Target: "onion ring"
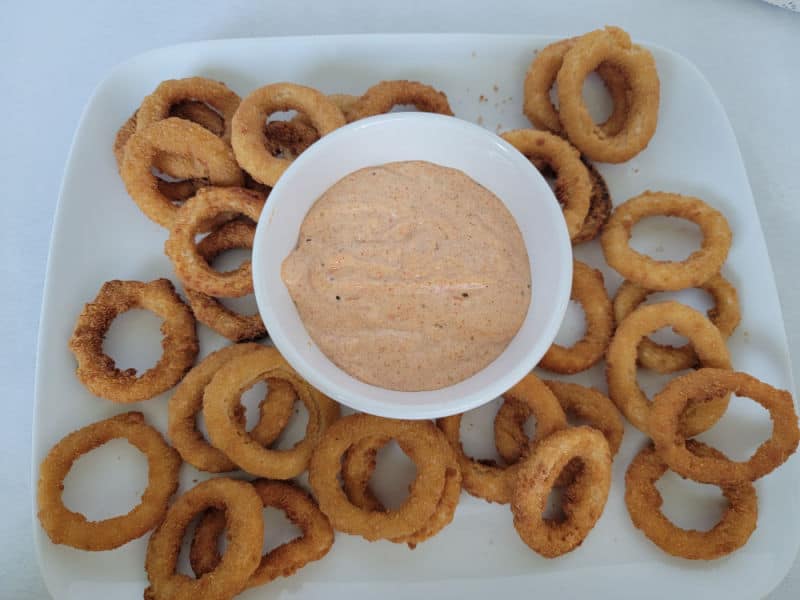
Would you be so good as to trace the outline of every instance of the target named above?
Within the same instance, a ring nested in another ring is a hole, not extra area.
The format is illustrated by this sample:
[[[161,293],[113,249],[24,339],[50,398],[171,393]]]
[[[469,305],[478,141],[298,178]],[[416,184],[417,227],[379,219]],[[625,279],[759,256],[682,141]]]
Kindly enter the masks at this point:
[[[364,510],[386,512],[385,508],[369,487],[369,481],[376,467],[376,454],[392,438],[380,437],[360,439],[347,450],[342,463],[342,479],[345,492],[351,503]],[[444,490],[434,512],[423,527],[409,535],[390,539],[396,543],[406,543],[410,549],[414,549],[416,545],[437,534],[452,521],[461,493],[461,474],[455,454],[449,444],[445,446],[447,452]]]
[[[259,479],[251,483],[260,497],[264,507],[271,507],[282,510],[293,524],[301,529],[301,536],[275,548],[262,556],[260,564],[247,582],[246,589],[263,585],[279,577],[288,577],[310,562],[318,560],[327,554],[334,542],[334,532],[326,516],[321,512],[312,498],[295,484]],[[218,510],[207,511],[196,528],[190,549],[190,562],[195,575],[199,577],[215,569],[222,559],[218,549],[218,539],[225,529],[225,513]]]
[[[656,129],[660,99],[660,84],[654,59],[649,51],[632,43],[628,34],[615,26],[594,31],[577,38],[565,54],[557,76],[559,108],[559,118],[569,140],[592,160],[617,163],[625,162],[646,148]],[[583,100],[583,84],[589,73],[598,69],[601,64],[610,64],[620,72],[628,86],[626,118],[621,128],[613,133],[608,132],[594,122]]]
[[[229,143],[231,136],[231,125],[233,116],[241,101],[240,97],[223,83],[200,77],[191,77],[186,79],[168,80],[161,82],[153,93],[144,98],[138,112],[137,121],[137,131],[141,131],[152,124],[169,117],[174,109],[187,101],[198,101],[204,104],[221,118],[223,122],[223,131],[220,137]],[[192,121],[196,120],[199,112],[194,108]],[[213,123],[201,122],[204,127]],[[204,121],[211,120],[204,117]]]
[[[721,275],[717,274],[699,287],[709,293],[715,301],[714,307],[707,312],[707,316],[719,330],[724,340],[728,338],[740,323],[741,315],[736,288]],[[643,338],[638,347],[638,361],[641,366],[662,373],[669,373],[695,367],[699,361],[696,354],[689,344],[678,347],[659,344],[648,338]],[[614,297],[613,304],[615,319],[620,322],[654,292],[629,281],[624,281]]]
[[[504,504],[510,501],[519,463],[503,467],[496,464],[492,461],[480,461],[466,455],[460,440],[460,427],[463,414],[438,419],[437,423],[455,452],[461,469],[463,487],[470,494],[488,501]],[[543,382],[533,374],[529,374],[515,386],[502,395],[505,400],[513,400],[525,405],[536,416],[537,424],[534,440],[526,443],[533,444],[546,437],[553,432],[567,427],[566,417],[555,396]],[[514,435],[514,430],[509,430],[508,435]]]
[[[169,181],[156,177],[156,184],[159,192],[171,201],[176,202],[182,202],[195,193],[204,183],[202,179],[187,179],[179,181]],[[125,149],[128,139],[136,132],[136,112],[120,127],[115,137],[113,151],[119,172],[121,173]],[[166,154],[158,154],[154,160],[154,168],[163,173],[187,173],[191,174],[192,168],[186,159],[176,155]]]
[[[231,141],[236,158],[244,169],[257,180],[272,187],[291,162],[287,159],[274,157],[266,146],[264,124],[270,114],[278,111],[295,110],[306,114],[319,135],[323,136],[345,124],[345,119],[338,107],[323,94],[315,89],[290,83],[276,83],[256,89],[242,101],[233,118],[233,129]]]
[[[562,136],[564,132],[559,115],[550,98],[550,93],[563,62],[564,55],[574,45],[576,38],[570,38],[550,44],[537,53],[528,70],[525,78],[523,112],[535,127],[547,130]],[[626,122],[629,105],[629,87],[623,74],[610,63],[601,63],[596,71],[612,98],[613,110],[608,119],[597,127],[606,135],[613,136],[620,132]]]
[[[168,407],[168,435],[175,448],[186,462],[203,471],[216,472],[232,471],[238,468],[224,453],[210,445],[203,437],[196,425],[197,414],[202,408],[204,390],[221,366],[238,357],[263,348],[257,344],[252,343],[234,345],[223,348],[207,356],[186,375],[169,400]],[[260,421],[270,422],[270,425],[256,426],[255,431],[249,434],[265,447],[275,441],[290,419],[295,399],[293,388],[278,380],[269,381],[268,394],[259,407],[261,415]]]
[[[620,447],[624,433],[624,425],[621,415],[610,399],[593,388],[587,387],[572,383],[545,379],[544,384],[552,391],[565,413],[574,415],[588,422],[589,425],[603,434],[608,442],[611,458],[615,457]],[[531,411],[522,403],[505,401],[501,406],[494,420],[495,442],[499,454],[507,463],[512,464],[517,462],[527,455],[530,449],[530,442],[524,430],[524,424],[531,415]],[[573,481],[581,465],[571,463],[566,466],[556,482],[556,487],[563,487]]]
[[[399,80],[391,80],[389,81],[382,81],[368,89],[350,108],[349,121],[350,122],[373,116],[390,112],[394,106],[410,104],[420,111],[445,115],[454,116],[446,95],[430,86],[417,81]]]
[[[326,97],[340,109],[345,117],[347,123],[354,121],[352,112],[354,107],[359,100],[360,96],[348,94],[330,94]],[[299,113],[289,121],[305,125],[312,127],[311,122],[304,113]]]
[[[611,485],[611,458],[607,441],[599,431],[589,427],[582,426],[556,431],[538,443],[529,457],[519,464],[511,504],[515,528],[523,542],[536,552],[548,558],[556,557],[571,551],[581,544],[603,512]],[[559,521],[543,518],[548,496],[564,467],[574,459],[580,459],[582,466],[562,497],[562,508],[566,519]]]
[[[440,431],[430,421],[393,420],[365,414],[353,414],[340,419],[329,428],[314,451],[309,467],[309,483],[322,511],[330,520],[335,529],[348,533],[362,536],[369,541],[398,538],[412,535],[430,522],[443,495],[448,468],[446,459],[449,455],[447,443]],[[363,439],[395,439],[401,446],[417,467],[417,476],[410,488],[409,496],[398,509],[385,512],[361,508],[350,501],[337,480],[342,469],[341,460],[350,447]]]
[[[698,198],[668,193],[648,191],[625,202],[614,210],[601,236],[601,243],[607,263],[626,279],[651,290],[672,291],[701,286],[719,272],[728,255],[733,235],[727,221],[721,213]],[[641,219],[654,216],[678,217],[692,221],[700,227],[704,237],[701,249],[694,252],[684,261],[659,261],[633,250],[629,245],[632,229]]]
[[[312,452],[327,428],[339,415],[339,406],[300,378],[296,373],[274,348],[263,347],[235,358],[221,366],[204,390],[203,411],[210,441],[241,468],[252,474],[273,479],[291,479],[306,470]],[[309,415],[305,438],[289,450],[274,450],[265,448],[246,431],[236,414],[242,392],[258,380],[280,379],[289,383],[308,410]]]
[[[210,187],[199,190],[196,195],[180,207],[165,245],[165,252],[172,262],[177,275],[186,287],[217,297],[240,297],[253,292],[252,272],[250,260],[245,261],[235,270],[223,273],[215,271],[201,255],[194,241],[196,235],[210,222],[224,218],[229,218],[233,214],[240,214],[257,222],[264,204],[264,199],[255,192],[241,188],[218,188]]]
[[[141,412],[128,412],[91,424],[69,434],[52,447],[40,466],[37,497],[39,521],[53,543],[62,544],[89,551],[111,550],[143,535],[162,521],[167,510],[169,500],[178,487],[178,479],[181,462],[179,456],[164,440],[160,433],[145,422]],[[138,505],[126,514],[99,521],[88,521],[84,515],[70,510],[64,505],[62,497],[64,480],[74,463],[79,457],[112,440],[124,438],[144,454],[148,461],[148,483]]]
[[[165,278],[148,282],[111,280],[103,284],[94,300],[83,307],[68,345],[78,363],[76,373],[79,380],[95,395],[119,403],[136,402],[152,398],[176,385],[191,367],[199,350],[194,318],[190,310],[177,295],[171,282]],[[149,310],[164,320],[161,328],[163,353],[156,365],[137,378],[135,369],[120,370],[116,368],[114,360],[103,352],[103,340],[113,320],[120,314],[134,308]]]
[[[261,499],[253,486],[247,482],[224,478],[216,478],[202,482],[178,498],[169,509],[164,520],[151,536],[146,552],[145,567],[150,585],[144,593],[145,600],[192,600],[198,598],[229,598],[243,590],[252,574],[259,565],[263,541],[263,509]],[[176,568],[183,536],[193,518],[209,508],[224,510],[228,539],[227,549],[218,566],[212,571],[196,579],[177,573]]]
[[[255,340],[267,336],[267,331],[259,314],[243,315],[225,307],[219,300],[202,292],[186,288],[186,296],[197,320],[206,325],[217,333],[234,342]],[[242,248],[252,248],[255,231],[255,224],[236,220],[224,224],[197,243],[197,251],[201,258],[209,264],[220,254],[228,250]]]
[[[174,117],[159,121],[146,129],[140,129],[127,141],[121,174],[127,191],[145,215],[156,223],[168,228],[173,225],[178,209],[169,198],[160,191],[157,178],[150,170],[168,155],[186,156],[194,167],[193,177],[206,179],[213,186],[238,186],[243,184],[243,176],[230,148],[227,144],[197,124]]]
[[[670,555],[693,560],[713,560],[729,554],[743,546],[757,527],[758,504],[755,487],[748,481],[720,486],[728,504],[719,522],[709,531],[687,530],[674,525],[661,511],[663,499],[655,484],[666,472],[668,468],[650,443],[638,453],[628,468],[625,478],[625,503],[634,526],[660,548]],[[687,446],[693,455],[725,460],[722,453],[695,440],[687,440]]]
[[[725,369],[731,369],[730,355],[719,330],[702,314],[688,306],[675,302],[665,302],[641,306],[631,313],[619,324],[606,354],[606,374],[610,398],[631,423],[639,430],[653,436],[648,424],[652,407],[636,381],[636,369],[637,349],[642,339],[663,327],[670,326],[678,333],[688,337],[703,366]],[[691,437],[710,428],[722,417],[727,408],[729,396],[725,395],[703,402],[693,402],[682,417],[681,430]]]
[[[777,389],[745,373],[726,370],[705,368],[672,380],[654,399],[650,413],[649,426],[656,450],[669,467],[678,474],[698,482],[718,485],[756,480],[771,472],[784,462],[796,451],[800,437],[798,421],[791,394],[786,391]],[[724,457],[711,457],[694,455],[686,446],[686,440],[678,430],[679,417],[688,403],[713,399],[731,393],[750,398],[769,411],[772,422],[772,436],[759,447],[749,460],[742,462],[732,461]]]
[[[572,286],[570,298],[580,303],[586,318],[586,332],[582,338],[570,347],[566,347],[553,343],[543,357],[538,366],[552,372],[564,374],[573,374],[586,370],[601,360],[613,333],[614,321],[611,302],[606,291],[602,272],[574,259]]]
[[[501,137],[530,159],[544,162],[553,169],[556,175],[556,195],[564,207],[564,216],[571,240],[578,235],[587,216],[591,202],[592,182],[586,167],[581,161],[580,153],[566,141],[551,133],[529,129],[520,129],[503,133]]]

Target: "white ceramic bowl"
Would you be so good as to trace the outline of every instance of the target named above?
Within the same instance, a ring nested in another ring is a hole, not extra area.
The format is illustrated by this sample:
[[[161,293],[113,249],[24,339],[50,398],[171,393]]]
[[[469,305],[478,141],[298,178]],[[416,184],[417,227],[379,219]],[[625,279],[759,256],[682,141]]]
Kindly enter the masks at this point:
[[[547,182],[523,155],[492,132],[471,123],[451,117],[414,112],[388,114],[361,120],[330,133],[311,146],[286,170],[271,193],[257,227],[252,258],[255,295],[259,311],[276,347],[296,370],[315,387],[342,404],[367,413],[394,418],[432,418],[464,412],[492,400],[521,380],[537,363],[556,337],[569,300],[572,272],[572,252],[562,212]],[[319,196],[342,177],[364,167],[405,160],[423,160],[459,169],[496,194],[506,205],[521,230],[531,263],[532,299],[527,316],[516,336],[498,358],[475,375],[454,385],[432,391],[410,392],[390,390],[363,383],[339,368],[322,353],[309,336],[280,276],[282,260],[295,248],[302,219]]]

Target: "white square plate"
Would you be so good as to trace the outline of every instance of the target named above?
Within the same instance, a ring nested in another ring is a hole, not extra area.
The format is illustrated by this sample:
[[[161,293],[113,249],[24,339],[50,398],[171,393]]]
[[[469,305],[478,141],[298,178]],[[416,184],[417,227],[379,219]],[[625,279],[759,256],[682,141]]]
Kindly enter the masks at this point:
[[[126,194],[110,150],[116,130],[160,80],[196,75],[220,79],[242,95],[267,82],[296,81],[329,92],[359,93],[380,79],[412,79],[427,82],[446,92],[456,115],[496,131],[530,126],[521,113],[523,77],[535,50],[552,40],[547,36],[463,35],[383,35],[227,40],[172,46],[143,54],[120,66],[98,87],[83,115],[66,169],[53,233],[39,339],[33,453],[33,478],[38,480],[38,465],[49,448],[69,431],[125,410],[142,410],[152,424],[165,431],[167,395],[130,407],[95,398],[77,381],[67,342],[81,308],[107,279],[175,278],[162,248],[166,232],[145,218]],[[557,560],[543,560],[519,541],[507,506],[491,505],[464,493],[454,522],[438,536],[412,551],[403,546],[338,534],[330,554],[293,576],[251,591],[241,597],[366,598],[483,598],[495,596],[654,598],[697,597],[732,599],[762,597],[786,574],[800,543],[798,458],[756,483],[759,496],[759,526],[747,545],[729,557],[714,562],[694,562],[668,557],[633,528],[624,505],[624,471],[645,438],[629,426],[614,466],[614,482],[604,515],[579,549]],[[623,165],[599,165],[617,204],[649,188],[695,195],[724,211],[730,222],[735,238],[724,273],[738,288],[744,320],[729,341],[734,366],[781,388],[792,389],[786,342],[774,281],[755,205],[734,135],[720,103],[702,75],[682,57],[654,47],[662,88],[658,131],[646,151]],[[143,565],[147,536],[112,552],[89,553],[51,544],[36,520],[35,535],[43,577],[55,598],[141,598],[146,583]],[[67,482],[66,501],[95,519],[130,509],[145,486],[145,461],[121,441],[80,460]],[[702,437],[740,460],[770,433],[768,418],[749,401],[735,400],[723,421]],[[684,526],[709,527],[719,513],[719,490],[665,477],[666,512]],[[125,338],[113,332],[106,346],[123,365],[143,368],[152,365],[159,350],[151,316],[137,312],[125,317]],[[698,238],[691,228],[676,229],[657,219],[636,229],[638,248],[668,257],[671,235],[695,244]],[[483,427],[463,427],[467,450],[492,455],[491,420],[496,403],[465,419]],[[621,279],[605,267],[596,241],[578,248],[577,257],[604,270],[609,292],[614,293]],[[223,339],[199,325],[202,356],[223,345]],[[571,380],[606,389],[601,365]],[[559,339],[575,335],[578,311],[572,310]],[[182,490],[205,476],[184,465]],[[666,380],[641,376],[645,389],[651,393]],[[697,305],[698,299],[684,293],[683,298]]]

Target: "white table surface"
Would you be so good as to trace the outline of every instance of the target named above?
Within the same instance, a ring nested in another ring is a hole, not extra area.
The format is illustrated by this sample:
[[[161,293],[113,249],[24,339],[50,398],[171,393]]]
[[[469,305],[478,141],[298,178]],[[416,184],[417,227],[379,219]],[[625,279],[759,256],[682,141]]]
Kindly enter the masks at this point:
[[[800,225],[800,15],[754,0],[590,1],[562,0],[511,0],[489,10],[490,2],[466,0],[408,0],[383,4],[378,0],[225,2],[200,0],[176,2],[107,2],[63,3],[32,1],[3,3],[0,31],[0,115],[4,121],[0,133],[1,239],[0,280],[5,288],[0,313],[0,378],[4,393],[0,423],[0,496],[3,508],[0,523],[0,598],[47,598],[32,547],[30,452],[34,369],[39,312],[52,221],[64,165],[78,119],[94,87],[118,63],[145,50],[179,42],[234,37],[376,32],[463,32],[577,34],[609,23],[623,26],[636,38],[670,47],[693,61],[711,82],[730,117],[742,151],[772,259],[792,354],[795,380],[800,381],[800,282],[797,249]],[[800,597],[800,560],[770,599],[788,600]]]

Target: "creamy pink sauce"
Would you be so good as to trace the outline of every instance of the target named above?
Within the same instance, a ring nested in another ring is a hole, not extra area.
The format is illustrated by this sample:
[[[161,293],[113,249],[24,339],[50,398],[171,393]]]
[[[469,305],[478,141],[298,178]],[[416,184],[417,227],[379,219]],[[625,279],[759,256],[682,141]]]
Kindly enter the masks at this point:
[[[518,226],[500,199],[459,170],[421,161],[408,161],[366,168],[347,175],[326,191],[311,208],[302,224],[296,249],[283,261],[282,276],[309,334],[325,355],[341,368],[362,381],[388,389],[414,391],[438,389],[464,380],[489,364],[507,347],[525,319],[531,300],[530,263]]]

